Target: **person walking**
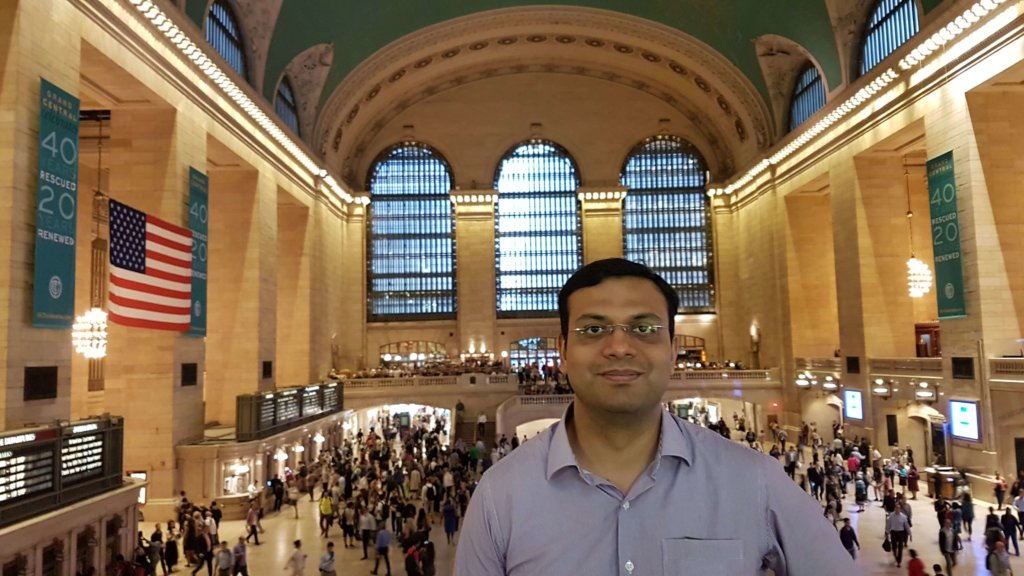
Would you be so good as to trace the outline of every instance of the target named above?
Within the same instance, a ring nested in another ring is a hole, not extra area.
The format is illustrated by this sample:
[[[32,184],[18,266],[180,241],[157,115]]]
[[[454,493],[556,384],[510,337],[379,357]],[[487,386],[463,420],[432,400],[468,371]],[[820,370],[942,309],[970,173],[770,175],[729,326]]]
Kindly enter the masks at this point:
[[[256,500],[252,500],[246,515],[246,526],[248,533],[246,539],[247,543],[251,537],[255,539],[255,545],[259,545],[258,527],[259,521],[259,513]]]
[[[908,576],[927,576],[923,562],[915,549],[909,549],[908,552],[910,559],[908,563]]]
[[[382,526],[377,533],[376,538],[376,555],[374,567],[370,574],[376,575],[378,570],[381,559],[383,559],[386,567],[386,576],[391,576],[390,568],[389,550],[392,540],[392,536],[385,526]]]
[[[244,536],[238,536],[238,542],[233,549],[234,563],[234,576],[248,576],[247,565],[247,550],[246,541]]]
[[[319,501],[320,523],[320,535],[325,538],[329,537],[329,530],[334,521],[334,503],[330,494],[326,491],[322,493]]]
[[[296,540],[293,542],[294,550],[285,566],[285,570],[290,570],[290,574],[293,576],[303,576],[307,555],[301,551],[301,540]]]
[[[855,531],[851,525],[850,518],[843,518],[843,525],[839,532],[839,536],[844,548],[848,551],[852,558],[856,559],[856,550],[860,548],[860,545]]]
[[[1003,541],[997,541],[992,549],[989,553],[986,559],[986,565],[993,576],[1012,576],[1013,572],[1010,563],[1010,558]]]
[[[961,500],[961,510],[964,528],[968,536],[967,538],[969,542],[973,534],[973,522],[975,517],[974,512],[973,497],[969,491],[965,491],[962,495]]]
[[[897,505],[893,513],[890,514],[886,522],[886,529],[892,548],[892,552],[898,568],[902,565],[903,550],[907,542],[910,535],[910,527],[909,522],[901,506]]]
[[[320,560],[319,567],[320,576],[336,576],[334,544],[333,542],[328,542],[327,546],[327,550]]]
[[[443,524],[447,542],[450,546],[453,543],[455,534],[458,529],[458,524],[459,520],[455,506],[451,499],[447,499],[445,502],[442,513],[443,517]]]
[[[368,559],[368,551],[370,542],[376,528],[376,519],[367,507],[363,509],[359,517],[359,526],[363,548],[363,553],[362,560]]]
[[[1005,480],[1001,477],[1000,473],[996,470],[994,481],[994,488],[993,490],[998,509],[1002,510],[1007,487]]]
[[[1020,526],[1020,521],[1012,514],[1011,507],[1007,506],[1001,519],[1001,524],[1003,532],[1007,541],[1013,545],[1015,555],[1020,557],[1018,541],[1018,530]]]
[[[939,549],[945,560],[946,570],[951,575],[957,563],[957,554],[962,548],[962,544],[959,535],[954,531],[951,520],[946,519],[938,534]]]
[[[231,576],[234,568],[234,555],[231,549],[229,549],[227,541],[222,541],[219,544],[214,560],[215,565],[218,576]]]

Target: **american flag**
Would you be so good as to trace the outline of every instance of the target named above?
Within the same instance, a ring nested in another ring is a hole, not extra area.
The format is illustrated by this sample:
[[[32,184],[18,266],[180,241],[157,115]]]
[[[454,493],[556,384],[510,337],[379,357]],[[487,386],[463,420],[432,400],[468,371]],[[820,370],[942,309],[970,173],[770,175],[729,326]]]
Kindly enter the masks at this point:
[[[121,325],[183,332],[189,328],[190,320],[191,290],[192,233],[187,229],[175,226],[111,199],[109,210],[110,258],[109,319]]]

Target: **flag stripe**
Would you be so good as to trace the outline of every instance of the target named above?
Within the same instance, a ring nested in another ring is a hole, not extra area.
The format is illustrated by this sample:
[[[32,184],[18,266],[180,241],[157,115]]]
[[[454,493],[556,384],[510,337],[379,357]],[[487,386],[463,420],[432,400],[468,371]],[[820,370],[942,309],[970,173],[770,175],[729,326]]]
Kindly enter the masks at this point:
[[[144,275],[120,269],[112,268],[111,275],[111,283],[127,288],[145,291],[164,296],[180,298],[190,298],[190,285],[151,278],[147,279]]]
[[[179,331],[188,330],[191,317],[191,291],[192,231],[173,225],[112,200],[110,204],[110,285],[108,306],[111,321],[127,326]]]
[[[169,322],[159,322],[126,316],[111,311],[109,314],[110,321],[124,326],[165,330],[174,331],[186,331],[189,327],[189,322],[187,321],[183,324],[179,322],[167,323]]]
[[[115,292],[111,292],[109,297],[110,303],[115,304],[123,308],[131,308],[151,312],[155,312],[173,315],[190,315],[190,302],[183,307],[180,305],[166,305],[158,303],[153,297],[147,296],[148,301],[129,298],[124,297]]]
[[[160,219],[147,215],[147,222],[146,231],[150,236],[150,240],[158,239],[170,246],[176,245],[180,250],[187,251],[191,251],[191,242],[192,234],[190,230],[170,224]]]
[[[192,300],[188,297],[183,298],[181,297],[158,295],[151,292],[145,292],[132,289],[128,287],[119,286],[112,283],[110,287],[110,293],[111,297],[116,296],[120,298],[138,301],[143,300],[170,307],[189,309]]]

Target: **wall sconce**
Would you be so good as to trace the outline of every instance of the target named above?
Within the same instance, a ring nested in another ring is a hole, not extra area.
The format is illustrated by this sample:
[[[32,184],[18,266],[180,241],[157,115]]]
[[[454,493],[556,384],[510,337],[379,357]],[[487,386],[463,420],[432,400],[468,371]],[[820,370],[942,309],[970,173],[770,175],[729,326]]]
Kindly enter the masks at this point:
[[[872,393],[877,396],[887,399],[892,395],[892,388],[885,380],[878,378],[873,381]]]
[[[825,380],[821,387],[826,390],[836,390],[838,387],[838,383],[837,379],[830,375],[825,377]]]
[[[296,445],[293,447],[293,451],[298,454],[302,454],[305,450],[304,446],[300,445]]]
[[[278,450],[275,455],[275,460],[282,462],[286,460],[287,460],[288,456],[286,452],[282,449],[278,449]]]
[[[313,438],[314,442],[318,443],[316,444],[321,444],[325,441],[325,437],[319,432],[317,432]]]

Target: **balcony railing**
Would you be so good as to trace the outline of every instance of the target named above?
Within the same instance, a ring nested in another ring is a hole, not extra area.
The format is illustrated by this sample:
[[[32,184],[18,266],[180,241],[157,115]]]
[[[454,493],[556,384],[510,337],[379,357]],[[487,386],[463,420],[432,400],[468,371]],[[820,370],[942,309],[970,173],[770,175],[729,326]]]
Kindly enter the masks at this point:
[[[942,378],[943,374],[942,358],[870,358],[870,370],[871,374],[894,376]]]
[[[989,360],[990,374],[990,378],[994,380],[1020,382],[1024,383],[1024,358],[994,358]]]
[[[812,370],[836,372],[841,372],[841,358],[830,357],[828,358],[801,358],[795,358],[795,368],[798,370]]]
[[[400,388],[434,386],[454,386],[458,384],[458,376],[439,376],[415,377],[386,378],[347,379],[342,381],[346,390],[376,389],[385,388]]]
[[[518,396],[516,399],[516,404],[522,406],[535,406],[558,405],[568,405],[575,396],[571,394],[565,394],[563,395],[532,395]]]

